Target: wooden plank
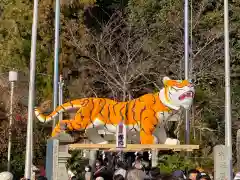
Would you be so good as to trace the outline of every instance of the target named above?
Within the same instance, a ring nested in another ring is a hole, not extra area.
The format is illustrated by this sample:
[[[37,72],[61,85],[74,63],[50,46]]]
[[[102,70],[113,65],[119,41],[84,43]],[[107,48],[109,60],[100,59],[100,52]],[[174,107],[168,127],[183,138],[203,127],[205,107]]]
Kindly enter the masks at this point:
[[[126,151],[135,150],[148,150],[152,149],[167,150],[171,149],[176,151],[180,151],[184,150],[191,151],[195,149],[199,149],[199,145],[173,145],[155,144],[127,144],[127,147],[122,149],[123,150],[128,150]],[[116,151],[117,149],[115,144],[69,144],[69,150],[80,149],[107,149],[113,151],[113,150]]]
[[[114,152],[118,151],[129,152],[144,151],[153,150],[151,149],[144,149],[140,148],[136,149],[126,148],[120,149],[116,148],[112,148],[110,149],[101,149],[99,150],[103,150],[107,152]],[[163,150],[161,151],[165,150],[168,151],[166,150],[171,150],[176,152],[183,151],[191,152],[192,151],[197,149],[188,148],[190,149],[179,149],[181,148],[175,149],[171,149],[157,148],[157,150]]]

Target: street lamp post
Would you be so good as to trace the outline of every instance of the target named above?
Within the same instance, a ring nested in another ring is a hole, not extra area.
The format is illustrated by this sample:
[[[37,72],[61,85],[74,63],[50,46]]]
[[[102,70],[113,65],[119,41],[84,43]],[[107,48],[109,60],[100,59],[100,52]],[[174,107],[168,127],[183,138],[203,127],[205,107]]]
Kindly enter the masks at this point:
[[[185,0],[184,7],[184,59],[185,79],[188,80],[189,78],[189,5],[188,0]],[[190,144],[190,111],[186,109],[185,112],[185,144]]]
[[[225,147],[226,145],[228,151],[227,162],[228,171],[227,176],[227,180],[231,180],[232,178],[232,132],[232,127],[231,108],[231,86],[230,81],[231,77],[230,74],[231,70],[230,63],[229,41],[229,12],[228,7],[229,5],[228,0],[224,0],[224,41],[225,49],[224,47],[225,53]]]
[[[55,110],[57,108],[58,102],[58,93],[59,69],[59,42],[60,24],[60,0],[56,0],[55,3],[55,37],[54,54],[54,75],[53,92],[53,109]],[[57,118],[54,118],[53,120],[52,129],[54,129],[56,124]]]
[[[9,74],[9,81],[11,85],[11,89],[10,102],[9,119],[9,130],[8,147],[8,161],[7,168],[10,173],[11,167],[11,153],[12,137],[12,132],[13,116],[13,103],[14,87],[16,80],[17,82],[18,77],[18,73],[15,71],[10,71]]]
[[[33,136],[33,123],[34,105],[35,85],[36,65],[36,50],[37,36],[37,32],[38,12],[38,0],[34,0],[33,3],[33,21],[32,28],[31,47],[30,66],[30,75],[29,88],[28,107],[28,115],[27,130],[26,147],[25,166],[25,176],[24,174],[25,179],[30,180],[32,175],[32,167],[33,147],[32,149],[33,144],[32,142]]]

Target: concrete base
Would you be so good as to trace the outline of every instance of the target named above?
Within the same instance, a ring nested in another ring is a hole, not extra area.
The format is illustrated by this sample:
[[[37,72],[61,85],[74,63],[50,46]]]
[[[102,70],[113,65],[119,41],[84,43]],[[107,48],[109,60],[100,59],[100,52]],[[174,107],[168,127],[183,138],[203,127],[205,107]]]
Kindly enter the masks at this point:
[[[59,135],[55,137],[48,140],[47,149],[46,168],[46,172],[48,180],[54,180],[69,179],[68,176],[68,174],[66,166],[68,158],[72,157],[71,156],[68,152],[68,144],[72,143],[74,141],[72,137],[68,134],[64,133],[60,133]]]
[[[61,133],[56,137],[59,141],[59,148],[58,161],[57,174],[58,180],[63,179],[68,179],[68,171],[66,167],[67,163],[67,161],[71,156],[68,151],[68,144],[73,142],[75,140],[68,134],[64,133]]]
[[[65,152],[59,152],[58,162],[57,173],[57,178],[58,180],[63,179],[67,179],[65,180],[69,179],[68,175],[68,171],[66,167],[67,161],[71,156],[71,155]]]

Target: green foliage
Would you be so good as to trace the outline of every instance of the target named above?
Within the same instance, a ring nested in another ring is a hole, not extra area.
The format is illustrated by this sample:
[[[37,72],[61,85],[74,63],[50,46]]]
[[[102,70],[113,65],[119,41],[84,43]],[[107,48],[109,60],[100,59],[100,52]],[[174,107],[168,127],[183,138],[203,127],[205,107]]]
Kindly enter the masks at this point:
[[[75,150],[71,152],[71,158],[69,158],[67,166],[76,176],[79,180],[84,180],[84,178],[85,166],[88,165],[88,160],[83,158],[82,153],[82,151],[76,150]]]
[[[2,67],[7,66],[17,69],[23,69],[25,70],[27,66],[26,61],[29,55],[25,56],[26,48],[25,49],[28,40],[30,44],[31,24],[31,11],[28,10],[31,8],[31,3],[23,0],[19,1],[13,1],[3,5],[3,12],[0,18],[0,34],[2,34],[0,37],[0,63]]]
[[[188,170],[194,168],[199,168],[199,167],[207,170],[213,168],[213,158],[203,157],[194,157],[190,156],[188,157],[182,153],[174,153],[176,154],[168,155],[161,155],[159,158],[159,167],[161,172],[168,173],[172,173],[173,171],[180,170]]]
[[[170,173],[176,170],[184,170],[188,168],[188,169],[195,168],[197,167],[197,163],[189,159],[188,159],[184,156],[182,156],[178,154],[175,154],[171,155],[164,155],[160,156],[159,161],[159,165],[160,171],[166,173]]]

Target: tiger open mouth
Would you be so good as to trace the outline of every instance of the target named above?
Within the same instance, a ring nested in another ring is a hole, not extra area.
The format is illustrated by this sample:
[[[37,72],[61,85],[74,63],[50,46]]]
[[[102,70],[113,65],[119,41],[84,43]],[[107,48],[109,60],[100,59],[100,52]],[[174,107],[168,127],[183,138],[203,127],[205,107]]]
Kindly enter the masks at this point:
[[[179,96],[179,100],[184,100],[186,98],[193,98],[194,96],[194,92],[192,91],[188,91]]]

